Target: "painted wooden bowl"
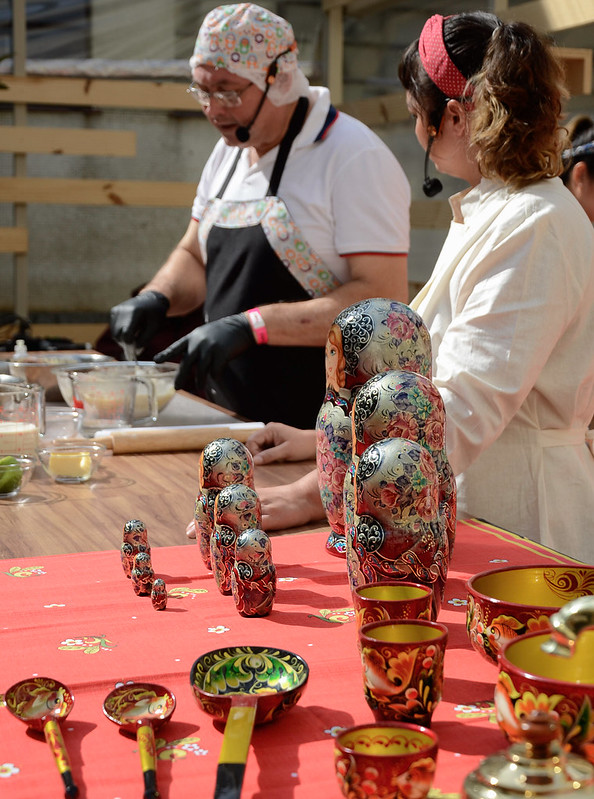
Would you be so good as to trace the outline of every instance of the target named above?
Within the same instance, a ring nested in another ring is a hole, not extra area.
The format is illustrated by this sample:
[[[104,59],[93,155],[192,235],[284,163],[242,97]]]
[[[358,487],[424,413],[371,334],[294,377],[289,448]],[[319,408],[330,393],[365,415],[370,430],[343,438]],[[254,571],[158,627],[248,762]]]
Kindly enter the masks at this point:
[[[594,716],[591,709],[594,704],[594,627],[581,631],[569,658],[543,651],[542,644],[550,640],[549,632],[534,632],[507,642],[499,656],[499,670],[495,693],[496,716],[500,727],[511,742],[523,740],[521,720],[535,709],[556,714],[559,719],[565,744],[592,761],[594,757]]]
[[[542,564],[538,565],[501,568],[479,573],[467,581],[468,598],[466,622],[468,635],[473,648],[489,661],[497,665],[497,656],[507,642],[525,634],[549,629],[548,618],[564,604],[577,597],[594,594],[594,566]]]

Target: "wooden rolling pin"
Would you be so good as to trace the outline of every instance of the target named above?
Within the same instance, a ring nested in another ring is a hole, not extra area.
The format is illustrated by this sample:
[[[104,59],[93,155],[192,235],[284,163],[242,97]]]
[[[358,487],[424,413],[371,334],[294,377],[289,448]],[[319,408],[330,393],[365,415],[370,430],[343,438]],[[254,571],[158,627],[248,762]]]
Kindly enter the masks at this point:
[[[250,435],[265,426],[260,422],[252,423],[237,423],[209,425],[197,425],[145,428],[125,428],[96,431],[94,439],[104,444],[116,454],[122,454],[169,451],[185,451],[200,450],[216,438],[228,437],[245,442]]]

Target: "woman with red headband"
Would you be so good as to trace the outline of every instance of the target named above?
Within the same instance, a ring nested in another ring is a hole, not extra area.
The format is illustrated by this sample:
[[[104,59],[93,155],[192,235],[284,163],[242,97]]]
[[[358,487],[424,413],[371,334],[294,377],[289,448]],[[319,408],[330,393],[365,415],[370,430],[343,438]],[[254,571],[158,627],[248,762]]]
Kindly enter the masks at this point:
[[[416,125],[416,136],[439,171],[466,180],[471,186],[450,199],[454,219],[430,280],[412,303],[430,329],[434,356],[434,379],[446,406],[448,456],[457,476],[459,509],[464,513],[480,517],[574,556],[594,563],[594,535],[589,531],[594,513],[594,458],[587,441],[587,427],[594,413],[594,272],[592,228],[581,206],[559,179],[564,133],[560,123],[564,95],[563,73],[548,42],[525,23],[502,23],[495,15],[479,12],[444,17],[435,14],[403,56],[399,72]]]
[[[547,41],[526,24],[502,22],[492,14],[477,12],[428,19],[419,38],[404,53],[399,72],[420,143],[439,171],[463,179],[471,186],[450,199],[454,219],[430,280],[410,305],[420,313],[431,333],[434,363],[433,378],[445,401],[448,457],[457,477],[459,515],[477,516],[582,560],[594,562],[594,456],[588,444],[587,427],[594,413],[594,295],[593,230],[582,207],[560,179],[563,138],[560,118],[565,91],[562,71]],[[266,525],[273,528],[285,522],[302,523],[320,515],[313,475],[300,481],[308,490],[309,502],[292,487],[267,490],[262,496]],[[272,425],[250,443],[258,462],[269,462],[289,437],[286,430]],[[435,193],[435,179],[425,181],[426,193]]]

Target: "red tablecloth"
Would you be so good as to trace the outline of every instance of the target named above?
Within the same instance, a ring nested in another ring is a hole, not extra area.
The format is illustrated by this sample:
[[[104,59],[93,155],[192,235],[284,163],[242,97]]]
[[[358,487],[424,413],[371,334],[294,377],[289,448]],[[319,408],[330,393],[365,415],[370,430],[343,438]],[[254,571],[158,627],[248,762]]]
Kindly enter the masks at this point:
[[[155,548],[152,555],[155,572],[166,580],[169,593],[167,610],[156,613],[149,598],[137,597],[121,568],[119,552],[113,551],[0,561],[1,641],[0,691],[31,675],[51,676],[65,683],[75,696],[74,708],[62,726],[80,796],[95,799],[140,799],[143,789],[136,739],[124,736],[102,713],[102,700],[118,682],[146,680],[162,684],[176,695],[178,705],[170,721],[157,732],[159,788],[164,799],[212,796],[222,732],[196,704],[189,685],[190,667],[199,654],[221,646],[248,644],[288,648],[303,656],[310,666],[310,681],[299,704],[277,722],[254,729],[242,796],[263,799],[326,799],[341,796],[334,776],[332,734],[338,728],[373,720],[363,695],[361,670],[344,561],[325,554],[326,531],[313,534],[277,537],[272,540],[278,580],[276,603],[269,618],[242,618],[230,597],[222,596],[201,561],[197,546]],[[501,564],[570,563],[570,559],[481,522],[460,523],[440,618],[449,628],[444,696],[432,719],[441,744],[433,795],[460,793],[464,776],[487,754],[505,747],[504,739],[492,716],[492,698],[497,669],[470,649],[465,629],[466,577]],[[2,707],[0,711],[0,795],[5,799],[63,796],[63,786],[47,745]]]

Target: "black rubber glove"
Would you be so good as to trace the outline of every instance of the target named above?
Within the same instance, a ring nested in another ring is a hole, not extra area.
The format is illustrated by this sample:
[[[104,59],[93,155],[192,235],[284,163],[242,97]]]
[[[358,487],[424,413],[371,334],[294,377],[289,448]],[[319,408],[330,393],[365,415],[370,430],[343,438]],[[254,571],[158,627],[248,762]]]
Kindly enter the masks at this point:
[[[110,325],[112,336],[117,341],[136,345],[142,349],[160,329],[165,319],[170,304],[168,298],[160,292],[149,290],[127,300],[113,307],[110,313]]]
[[[194,381],[198,389],[203,388],[207,375],[211,374],[215,379],[220,375],[228,362],[255,345],[255,339],[249,322],[245,314],[236,314],[202,325],[153,357],[156,363],[161,363],[182,354],[182,360],[176,378],[175,385],[176,389],[188,385],[190,373],[194,367]]]

